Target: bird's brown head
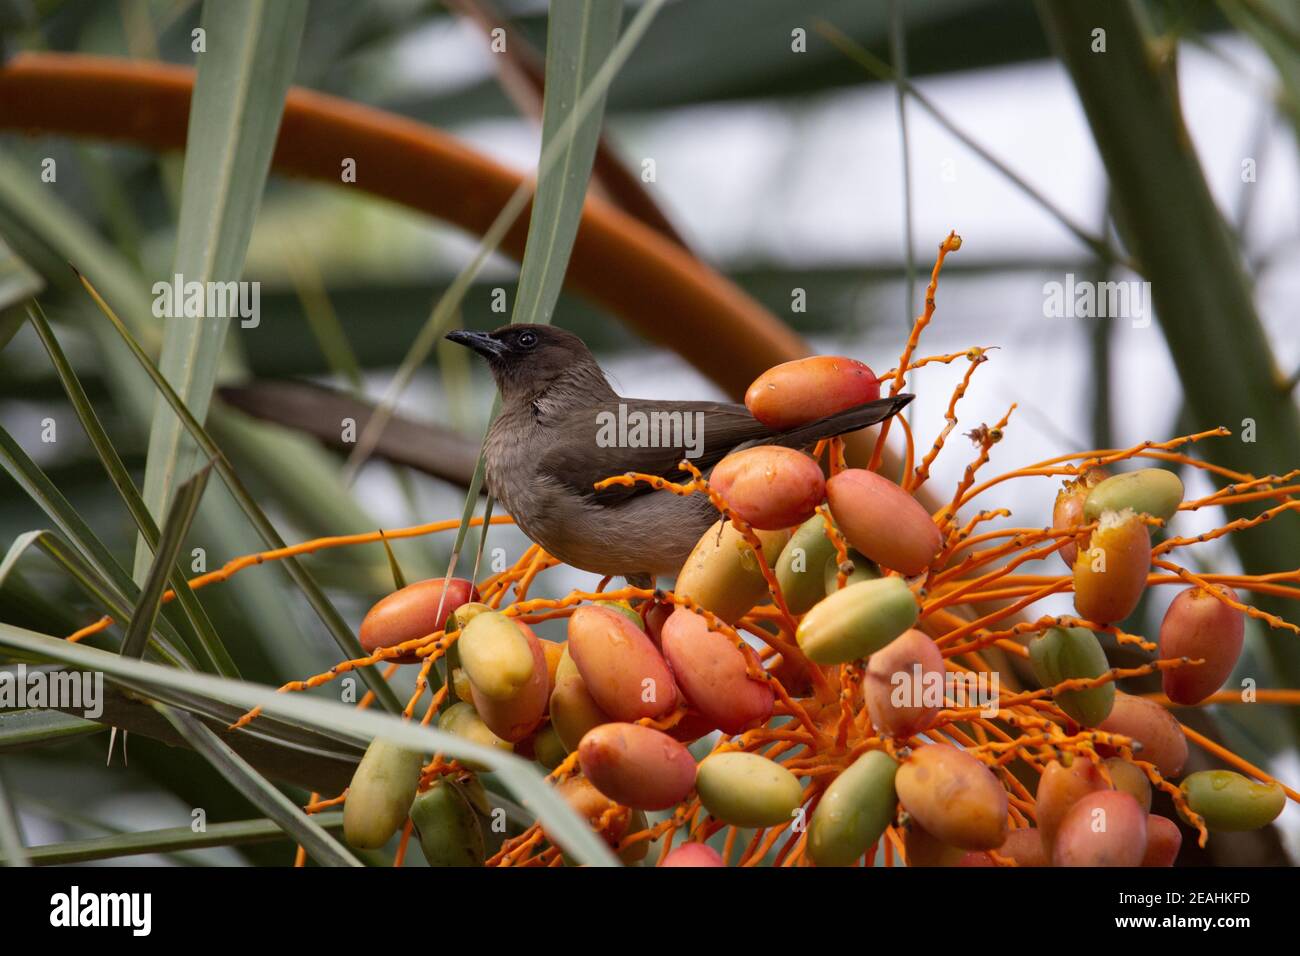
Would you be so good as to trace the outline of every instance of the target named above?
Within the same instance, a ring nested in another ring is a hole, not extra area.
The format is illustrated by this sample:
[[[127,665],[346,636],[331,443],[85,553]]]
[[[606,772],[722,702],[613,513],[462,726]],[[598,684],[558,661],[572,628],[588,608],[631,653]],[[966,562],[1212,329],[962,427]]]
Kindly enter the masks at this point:
[[[516,324],[501,327],[491,332],[456,330],[447,334],[446,338],[471,349],[485,358],[505,401],[536,401],[544,396],[577,398],[584,393],[604,394],[609,388],[596,360],[581,338],[570,332],[550,325]]]

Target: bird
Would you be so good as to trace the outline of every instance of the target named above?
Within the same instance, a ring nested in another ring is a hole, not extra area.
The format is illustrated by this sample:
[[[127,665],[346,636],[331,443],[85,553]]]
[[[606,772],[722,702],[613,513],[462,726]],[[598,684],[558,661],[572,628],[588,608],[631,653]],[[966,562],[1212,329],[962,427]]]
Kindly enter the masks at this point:
[[[680,482],[691,477],[678,466],[685,457],[707,477],[714,465],[736,450],[769,443],[804,450],[819,440],[877,424],[907,406],[912,394],[884,397],[781,432],[759,422],[743,404],[640,399],[621,396],[612,388],[592,352],[578,335],[557,326],[519,323],[486,332],[454,329],[445,338],[472,350],[485,359],[501,396],[500,412],[489,427],[484,446],[486,487],[529,539],[566,564],[598,575],[623,577],[635,586],[649,587],[659,575],[675,576],[701,537],[721,516],[705,494],[675,495],[643,483],[594,489],[600,480],[634,471]]]

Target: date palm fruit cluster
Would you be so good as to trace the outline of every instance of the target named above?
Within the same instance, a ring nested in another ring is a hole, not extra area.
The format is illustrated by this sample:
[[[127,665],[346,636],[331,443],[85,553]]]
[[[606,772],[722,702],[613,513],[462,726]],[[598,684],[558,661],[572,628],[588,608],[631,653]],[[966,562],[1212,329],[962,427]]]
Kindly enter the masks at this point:
[[[1172,865],[1183,836],[1173,820],[1151,813],[1152,779],[1173,780],[1188,759],[1187,741],[1169,710],[1150,699],[1118,693],[1097,632],[1078,623],[1046,626],[1027,642],[1028,661],[1040,686],[1051,689],[1057,733],[1098,731],[1085,746],[1051,752],[1030,791],[996,761],[939,731],[940,714],[954,703],[941,694],[899,695],[902,678],[939,688],[955,665],[925,627],[921,586],[946,544],[940,525],[906,488],[873,470],[832,466],[829,480],[812,455],[765,445],[734,453],[717,465],[707,485],[727,514],[700,539],[668,595],[582,603],[568,615],[565,642],[542,641],[520,617],[487,605],[469,580],[423,581],[399,590],[374,606],[360,629],[366,651],[392,648],[444,629],[455,635],[456,663],[439,727],[467,739],[530,757],[552,774],[561,793],[631,863],[645,859],[655,837],[647,813],[692,814],[699,837],[718,827],[760,831],[787,827],[802,847],[801,860],[821,866],[852,866],[892,830],[909,865]],[[1152,562],[1151,528],[1173,519],[1183,499],[1183,485],[1172,471],[1152,467],[1107,477],[1096,467],[1065,484],[1052,514],[1060,555],[1071,569],[1077,619],[1105,628],[1129,616],[1145,589]],[[487,860],[489,807],[472,765],[425,777],[426,757],[376,740],[359,766],[345,805],[346,836],[356,847],[382,847],[410,818],[427,859],[435,865],[481,865]],[[1165,695],[1176,704],[1195,705],[1220,690],[1242,651],[1245,615],[1231,589],[1191,586],[1174,598],[1159,632],[1163,658],[1199,662],[1163,670]],[[752,414],[773,426],[793,426],[878,397],[880,386],[868,367],[850,359],[821,357],[778,366],[759,379],[747,395]],[[1223,769],[1190,774],[1179,787],[1183,805],[1210,829],[1230,831],[1266,825],[1283,809],[1283,789]],[[724,855],[702,838],[661,852],[659,866],[723,866]],[[772,639],[766,659],[736,629],[742,620]],[[777,736],[777,728],[806,733],[810,760]],[[724,742],[698,760],[689,747],[716,731]],[[792,644],[762,625],[785,617],[795,623]],[[1009,797],[1031,793],[1027,808],[1011,814]],[[388,659],[403,663],[421,660],[408,650]],[[773,741],[761,751],[747,740]]]
[[[369,664],[389,660],[442,666],[447,678],[434,700],[441,730],[537,762],[557,791],[626,864],[662,865],[1171,866],[1185,837],[1265,827],[1296,794],[1229,751],[1184,730],[1170,707],[1241,703],[1225,686],[1241,655],[1247,615],[1295,632],[1295,625],[1241,603],[1237,592],[1265,586],[1250,575],[1197,574],[1175,561],[1181,550],[1295,508],[1282,477],[1223,474],[1233,483],[1206,499],[1187,501],[1176,469],[1204,466],[1177,449],[1227,430],[1055,459],[978,483],[1009,418],[969,433],[977,451],[950,502],[932,512],[917,495],[956,421],[955,408],[985,350],[914,359],[912,352],[933,308],[937,264],[926,308],[896,369],[881,379],[853,358],[819,357],[779,365],[759,378],[745,396],[750,412],[773,427],[791,427],[875,399],[885,383],[897,394],[908,372],[923,364],[970,362],[935,444],[917,463],[908,423],[886,422],[866,467],[848,467],[842,440],[826,440],[809,453],[773,446],[748,448],[721,461],[706,479],[684,462],[682,483],[628,473],[600,483],[651,482],[657,493],[708,494],[723,516],[699,541],[668,592],[631,587],[540,599],[527,593],[540,572],[559,562],[534,547],[513,567],[483,580],[415,583],[378,602],[361,628]],[[358,767],[344,806],[346,838],[357,847],[381,847],[406,826],[434,865],[559,865],[570,861],[538,822],[516,821],[501,834],[475,765],[402,750],[378,739]],[[1046,526],[1004,529],[991,524],[1011,512],[970,507],[993,484],[1044,476],[1066,479]],[[1181,512],[1239,502],[1273,499],[1263,515],[1184,540],[1164,532]],[[1121,626],[1153,583],[1180,586],[1153,643]],[[883,440],[891,427],[904,428],[906,451],[898,481],[884,473]],[[1148,663],[1122,671],[1112,665],[1098,635],[1148,654]],[[1160,673],[1164,695],[1123,694],[1115,681]],[[1189,737],[1227,767],[1187,774]],[[1073,594],[1074,614],[1034,613],[1043,598]],[[530,625],[564,618],[565,641],[541,640]],[[1068,573],[1025,573],[1028,560],[1052,569],[1063,558]],[[1296,704],[1296,692],[1281,690],[1265,706]],[[960,687],[987,692],[974,702]]]

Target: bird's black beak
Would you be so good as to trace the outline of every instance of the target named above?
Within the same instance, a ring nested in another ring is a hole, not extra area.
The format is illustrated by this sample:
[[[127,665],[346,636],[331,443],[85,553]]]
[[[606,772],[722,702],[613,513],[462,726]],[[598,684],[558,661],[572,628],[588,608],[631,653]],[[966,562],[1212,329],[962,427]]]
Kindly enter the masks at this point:
[[[500,342],[487,333],[477,332],[466,330],[452,330],[444,338],[467,347],[484,357],[490,359],[501,355],[506,351],[506,347]]]

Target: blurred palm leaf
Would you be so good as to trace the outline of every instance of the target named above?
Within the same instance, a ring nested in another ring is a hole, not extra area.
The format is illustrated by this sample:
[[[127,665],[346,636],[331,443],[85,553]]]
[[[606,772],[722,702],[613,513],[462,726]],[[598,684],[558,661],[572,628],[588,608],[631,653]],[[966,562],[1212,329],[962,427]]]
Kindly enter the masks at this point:
[[[160,535],[131,477],[127,471],[39,306],[34,303],[29,312],[32,323],[46,350],[83,428],[93,445],[102,465],[151,549],[157,552]],[[174,557],[167,578],[176,594],[177,602],[183,610],[188,627],[183,633],[199,644],[217,671],[225,676],[238,677],[238,671],[215,631],[200,602],[186,584],[183,569]],[[175,548],[178,552],[184,540],[177,539]]]
[[[271,689],[240,681],[195,674],[124,658],[0,623],[0,646],[21,654],[63,663],[81,670],[100,671],[119,685],[162,700],[178,691],[224,701],[249,709],[259,706],[266,713],[298,721],[328,735],[362,744],[378,737],[423,753],[441,753],[454,758],[488,766],[541,822],[550,837],[581,864],[618,866],[609,849],[584,820],[580,819],[534,767],[518,757],[427,726],[297,694],[280,694]]]
[[[0,850],[3,854],[3,866],[28,866],[30,862],[22,840],[21,829],[16,810],[11,800],[4,773],[0,769]]]
[[[187,826],[85,839],[28,848],[27,856],[32,865],[43,866],[67,865],[146,854],[173,853],[225,846],[237,846],[290,839],[277,822],[267,819],[258,819],[209,824],[199,833]],[[342,811],[330,811],[315,815],[312,819],[317,826],[327,832],[341,830],[342,825]]]
[[[267,547],[275,549],[285,548],[286,544],[264,512],[251,495],[226,458],[153,363],[131,336],[126,327],[93,287],[86,282],[86,288],[175,413],[198,446],[211,460],[226,486]],[[281,562],[300,589],[342,652],[349,658],[360,658],[366,656],[355,636],[307,570],[295,558],[289,557]],[[364,668],[361,675],[384,708],[392,712],[400,712],[401,706],[390,686],[370,668]]]
[[[127,624],[121,648],[123,656],[138,658],[144,650],[145,640],[157,617],[169,579],[173,577],[177,558],[196,513],[210,474],[210,466],[205,466],[184,482],[178,490],[169,507],[167,517],[153,547],[154,555],[141,588],[141,595]]]
[[[11,711],[0,712],[0,753],[9,752],[103,732],[105,728],[95,722],[56,711],[37,709],[23,709]]]
[[[186,741],[256,806],[274,820],[319,863],[332,866],[361,866],[360,862],[316,822],[290,801],[255,770],[214,732],[188,712],[156,703],[155,708],[172,724]]]
[[[608,60],[614,62],[621,12],[618,5],[590,0],[554,5],[549,20],[539,176],[511,322],[549,324],[562,286],[582,210],[603,122],[605,90],[616,74],[611,70],[598,82],[597,74]],[[647,4],[646,29],[657,10],[655,4]],[[558,143],[563,144],[549,164],[545,162]],[[631,48],[625,48],[623,61]]]
[[[0,427],[0,461],[34,502],[38,504],[60,529],[62,537],[47,531],[35,531],[22,535],[12,544],[0,569],[0,587],[24,551],[32,545],[37,545],[74,577],[86,592],[94,597],[104,611],[124,621],[130,614],[130,609],[139,597],[139,591],[125,571],[81,516],[4,429]],[[163,658],[178,666],[193,667],[192,657],[179,646],[179,638],[168,621],[159,621],[150,643]]]
[[[354,420],[359,430],[364,430],[375,412],[373,403],[336,390],[309,383],[268,381],[220,388],[219,393],[224,402],[252,416],[299,430],[342,452],[351,450],[334,423],[347,418]],[[465,435],[437,423],[418,423],[397,415],[392,415],[377,440],[373,452],[376,457],[408,467],[463,487],[468,487],[477,462],[479,443]]]
[[[4,241],[0,238],[0,352],[22,324],[23,319],[21,311],[15,307],[25,300],[38,294],[43,288],[44,284],[39,275],[26,264]]]
[[[53,192],[22,188],[27,176],[21,165],[0,154],[0,229],[35,267],[60,290],[77,296],[63,311],[94,338],[100,369],[120,418],[116,426],[129,434],[114,436],[114,447],[129,447],[130,439],[147,434],[154,404],[153,391],[146,376],[142,376],[127,346],[89,303],[69,263],[76,263],[120,309],[136,338],[156,354],[160,337],[143,280],[126,259]],[[230,638],[239,642],[247,670],[269,675],[268,657],[301,671],[311,660],[299,650],[301,643],[281,639],[300,630],[298,624],[279,598],[279,588],[264,576],[238,581],[218,598],[212,613],[239,621],[239,628],[230,630]],[[256,547],[256,539],[244,527],[230,498],[213,494],[200,512],[198,533],[206,549],[218,554],[242,554]],[[281,468],[297,475],[301,484],[297,497],[307,498],[303,490],[332,476],[313,461],[294,458],[286,447],[276,459],[248,456],[249,471]],[[328,513],[336,520],[362,528],[373,525],[354,516],[355,506],[346,497],[336,497]]]
[[[201,55],[190,115],[178,239],[172,272],[187,284],[239,281],[275,142],[285,95],[293,75],[306,12],[306,0],[232,0],[220,3],[204,3],[203,24],[211,49]],[[231,318],[220,316],[186,318],[183,314],[166,319],[159,369],[199,421],[205,417]],[[143,500],[156,517],[165,511],[178,481],[190,471],[195,449],[178,417],[157,397],[143,489]],[[149,563],[148,546],[142,539],[136,550],[135,575],[140,579]]]

